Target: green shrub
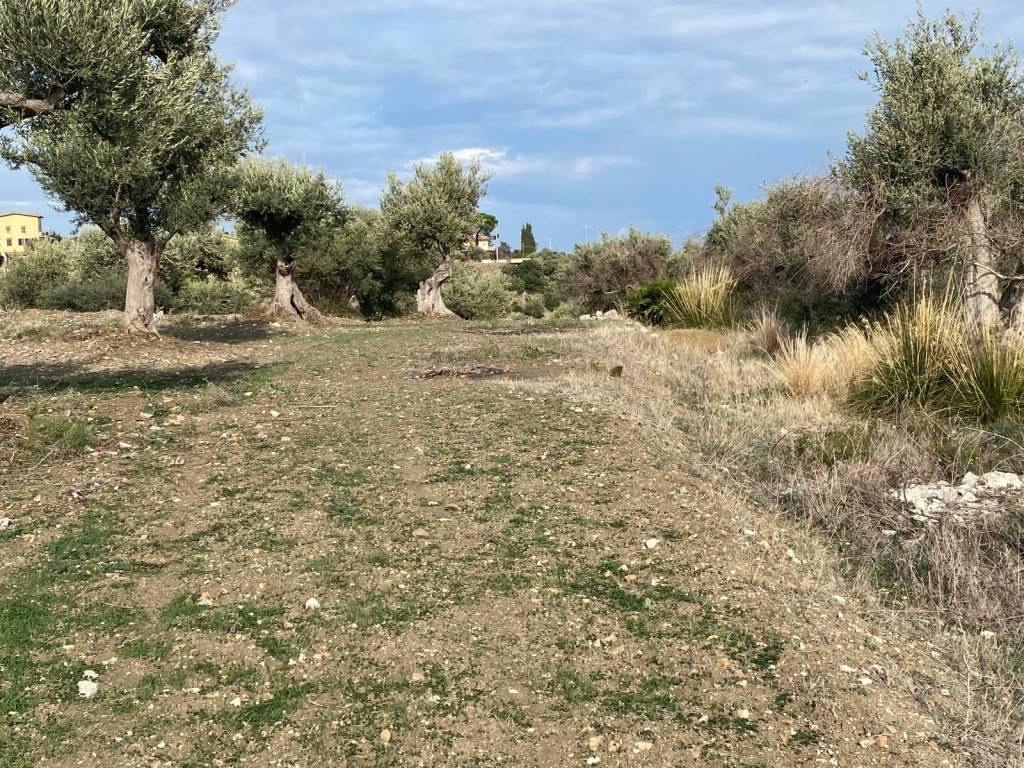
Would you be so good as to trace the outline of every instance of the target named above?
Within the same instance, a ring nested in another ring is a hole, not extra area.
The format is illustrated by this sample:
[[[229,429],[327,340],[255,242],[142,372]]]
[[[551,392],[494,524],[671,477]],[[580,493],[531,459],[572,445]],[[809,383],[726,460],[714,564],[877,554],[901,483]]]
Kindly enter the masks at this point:
[[[36,304],[37,308],[80,312],[96,312],[123,309],[126,289],[126,280],[124,276],[113,275],[85,281],[69,281],[54,286],[43,293]],[[174,300],[173,295],[164,284],[157,282],[154,288],[154,297],[157,309],[167,310],[171,308]]]
[[[518,264],[510,264],[503,267],[502,272],[509,280],[510,288],[517,293],[540,293],[547,287],[548,277],[545,273],[544,263],[539,259],[531,259]]]
[[[7,307],[28,308],[35,308],[39,306],[41,297],[54,286],[66,283],[70,278],[70,268],[64,251],[58,243],[43,241],[30,247],[25,254],[11,256],[0,281],[0,304]]]
[[[530,297],[523,305],[521,309],[522,313],[528,317],[535,319],[540,319],[544,317],[546,313],[546,309],[542,301],[536,297]]]
[[[64,252],[70,269],[70,278],[72,282],[88,283],[99,280],[103,281],[113,276],[126,280],[127,268],[125,260],[108,236],[96,227],[86,227],[76,237],[64,239],[57,244]]]
[[[507,278],[502,274],[481,269],[472,264],[459,262],[455,264],[453,276],[443,287],[443,296],[446,303],[451,310],[461,317],[468,320],[495,319],[507,316],[511,312],[514,295],[509,288]]]
[[[240,279],[223,280],[205,279],[190,279],[185,281],[174,300],[173,307],[175,311],[192,314],[213,315],[239,314],[250,309],[258,303],[259,296],[250,284]]]
[[[662,325],[666,320],[666,300],[676,287],[676,281],[664,277],[660,277],[649,281],[629,291],[625,297],[625,306],[630,317],[651,325]]]
[[[691,328],[719,328],[728,324],[731,310],[731,302],[735,285],[731,270],[727,267],[718,267],[707,265],[693,270],[689,276],[678,283],[668,295],[664,303],[663,316],[668,323]]]
[[[671,242],[667,236],[645,234],[633,229],[627,236],[615,237],[604,235],[600,242],[579,245],[563,267],[564,275],[558,282],[566,297],[582,299],[589,311],[604,311],[614,308],[631,288],[661,276],[677,276],[686,255],[674,253]]]

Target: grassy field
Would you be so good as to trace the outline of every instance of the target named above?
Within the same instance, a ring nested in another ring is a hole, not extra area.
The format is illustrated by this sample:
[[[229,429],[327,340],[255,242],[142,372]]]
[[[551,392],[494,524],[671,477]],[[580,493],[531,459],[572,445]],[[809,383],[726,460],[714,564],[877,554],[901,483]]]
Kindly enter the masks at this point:
[[[307,332],[249,323],[183,323],[166,327],[161,342],[125,339],[109,318],[28,313],[0,318],[0,517],[10,518],[0,544],[0,766],[730,766],[906,766],[1000,764],[1006,753],[977,746],[985,717],[933,618],[884,608],[870,590],[850,584],[837,557],[811,534],[756,503],[723,469],[714,438],[731,415],[709,413],[705,403],[652,393],[658,381],[599,332],[568,327],[454,324],[337,324]],[[713,360],[716,338],[673,341]],[[80,696],[80,682],[96,682],[96,695]],[[769,398],[760,382],[745,396]],[[607,373],[624,363],[622,379]]]

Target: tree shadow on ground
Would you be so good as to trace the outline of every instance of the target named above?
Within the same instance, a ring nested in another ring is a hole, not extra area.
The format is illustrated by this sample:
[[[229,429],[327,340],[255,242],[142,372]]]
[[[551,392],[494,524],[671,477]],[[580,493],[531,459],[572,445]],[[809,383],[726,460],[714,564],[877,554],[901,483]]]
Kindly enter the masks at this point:
[[[161,330],[164,336],[188,342],[205,342],[229,344],[236,344],[266,340],[282,333],[271,326],[270,322],[257,320],[237,320],[207,324],[199,324],[184,322],[174,323],[163,326]]]
[[[262,378],[267,376],[278,366],[258,365],[243,361],[230,361],[204,365],[170,369],[134,368],[95,371],[85,369],[81,362],[44,363],[0,366],[0,403],[14,395],[28,391],[50,393],[71,390],[87,394],[113,393],[138,389],[151,394],[166,391],[192,389],[209,384],[225,384],[256,375]]]

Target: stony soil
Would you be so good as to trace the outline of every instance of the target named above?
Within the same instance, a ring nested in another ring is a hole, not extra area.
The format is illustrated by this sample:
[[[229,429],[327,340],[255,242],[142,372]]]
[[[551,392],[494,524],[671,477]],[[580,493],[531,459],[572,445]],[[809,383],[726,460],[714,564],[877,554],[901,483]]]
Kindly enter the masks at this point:
[[[779,766],[967,766],[949,725],[969,719],[967,694],[930,644],[931,627],[911,625],[845,585],[827,551],[809,535],[741,502],[738,489],[697,479],[690,467],[700,458],[596,407],[566,399],[557,382],[582,364],[571,352],[589,330],[520,332],[456,324],[335,325],[307,332],[239,322],[169,326],[160,342],[124,339],[106,319],[35,315],[0,318],[0,517],[11,519],[0,538],[0,767],[19,766]],[[80,695],[81,682],[95,682],[95,695]]]

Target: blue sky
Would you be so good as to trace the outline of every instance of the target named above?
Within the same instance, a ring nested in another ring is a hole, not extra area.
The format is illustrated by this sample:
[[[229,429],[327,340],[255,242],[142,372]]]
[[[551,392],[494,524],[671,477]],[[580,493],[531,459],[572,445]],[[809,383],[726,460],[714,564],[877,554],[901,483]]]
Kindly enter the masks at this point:
[[[824,171],[831,153],[842,154],[847,130],[860,128],[874,93],[856,74],[866,67],[862,44],[875,31],[893,38],[916,11],[913,0],[672,2],[663,0],[353,0],[241,0],[227,14],[218,49],[236,68],[235,77],[265,109],[268,153],[319,166],[342,181],[349,200],[374,205],[388,170],[406,173],[413,163],[446,151],[480,159],[495,175],[482,208],[498,215],[502,237],[516,246],[521,223],[531,221],[539,243],[565,249],[601,231],[618,232],[630,226],[669,234],[676,242],[709,226],[716,183],[731,186],[740,200],[756,196],[763,184],[791,174]],[[70,231],[70,216],[56,212],[27,174],[0,169],[0,208],[28,208],[45,213],[50,229]],[[1024,13],[1008,0],[992,0],[981,7],[988,41],[1019,40],[1024,34]],[[971,12],[978,3],[927,1],[924,6],[931,15],[945,8]]]

